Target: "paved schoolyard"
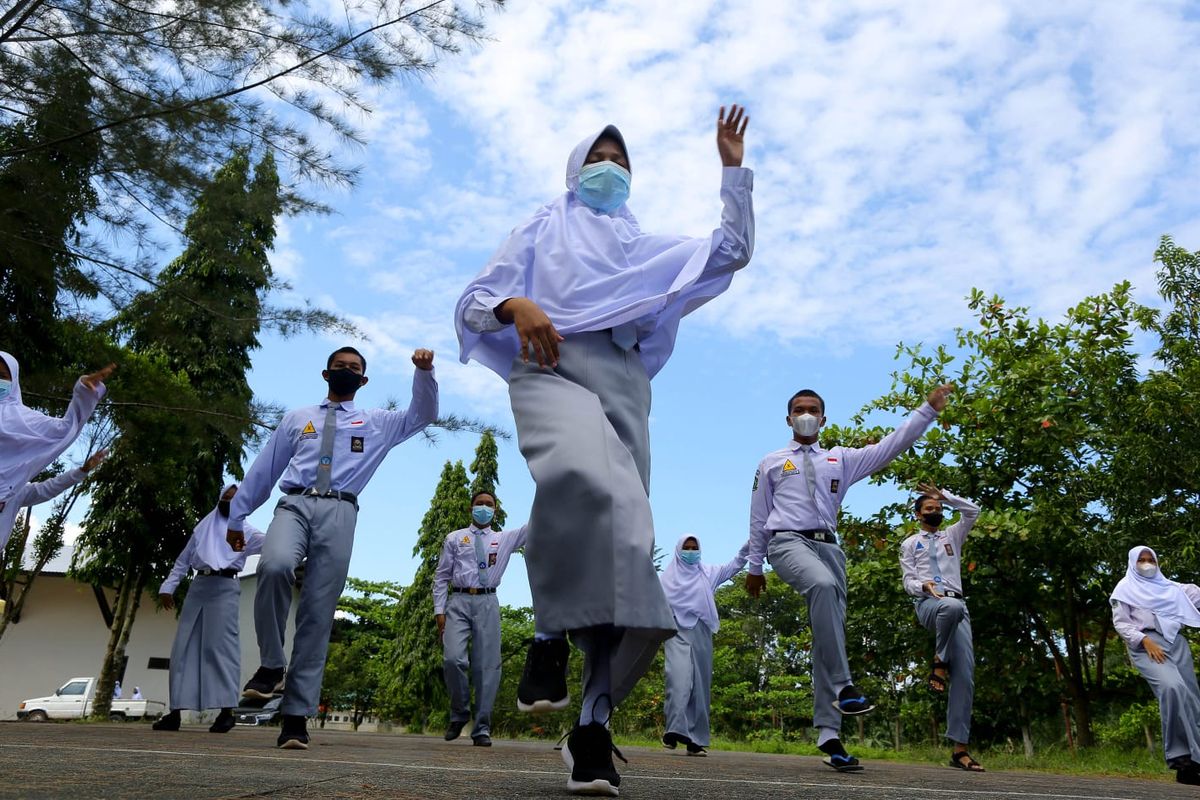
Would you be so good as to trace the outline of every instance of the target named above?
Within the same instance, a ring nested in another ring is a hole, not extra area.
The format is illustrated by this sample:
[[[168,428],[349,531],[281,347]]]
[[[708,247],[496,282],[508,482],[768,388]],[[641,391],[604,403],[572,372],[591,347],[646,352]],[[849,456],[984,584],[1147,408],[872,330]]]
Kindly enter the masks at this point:
[[[153,732],[145,722],[105,725],[0,723],[0,798],[152,798],[198,800],[209,798],[396,798],[465,800],[472,798],[565,798],[565,765],[549,743],[497,741],[492,749],[474,748],[467,737],[448,744],[434,737],[318,731],[308,752],[280,751],[273,747],[277,728],[239,728],[226,735],[212,735],[202,726],[171,734]],[[1200,788],[1146,780],[1067,777],[1021,772],[992,772],[968,775],[948,768],[878,762],[857,774],[836,774],[814,757],[714,752],[706,759],[687,758],[680,752],[628,747],[620,796],[637,800],[729,800],[779,798],[819,798],[823,800],[1055,800],[1200,798]]]

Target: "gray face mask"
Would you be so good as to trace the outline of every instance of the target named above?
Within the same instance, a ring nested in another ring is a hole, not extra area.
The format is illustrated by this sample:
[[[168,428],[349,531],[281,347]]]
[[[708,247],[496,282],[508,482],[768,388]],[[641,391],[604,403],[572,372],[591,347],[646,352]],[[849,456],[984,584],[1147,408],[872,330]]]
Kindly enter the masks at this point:
[[[820,428],[820,417],[811,414],[804,413],[792,415],[791,420],[793,429],[796,434],[802,437],[810,437],[816,435]]]

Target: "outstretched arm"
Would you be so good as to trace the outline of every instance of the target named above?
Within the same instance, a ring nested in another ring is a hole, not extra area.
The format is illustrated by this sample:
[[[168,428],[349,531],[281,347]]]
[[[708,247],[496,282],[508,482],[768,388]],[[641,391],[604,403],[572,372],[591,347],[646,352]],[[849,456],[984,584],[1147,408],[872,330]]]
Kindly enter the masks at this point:
[[[844,473],[847,485],[853,484],[885,467],[921,437],[940,411],[944,409],[948,398],[955,388],[950,384],[944,384],[931,391],[926,402],[907,416],[902,424],[877,443],[860,448],[843,448]]]

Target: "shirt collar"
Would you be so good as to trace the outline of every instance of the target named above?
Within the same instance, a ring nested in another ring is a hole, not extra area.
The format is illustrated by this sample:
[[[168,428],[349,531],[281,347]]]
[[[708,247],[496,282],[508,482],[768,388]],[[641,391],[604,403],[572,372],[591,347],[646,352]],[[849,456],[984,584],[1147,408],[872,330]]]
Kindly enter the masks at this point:
[[[486,528],[481,528],[472,522],[469,526],[469,531],[472,533],[477,535],[485,533],[490,533],[491,531],[490,525]]]
[[[813,453],[821,453],[826,451],[820,446],[819,441],[810,445],[805,445],[797,441],[794,438],[789,441],[789,447],[792,452],[798,452],[805,447],[811,447]]]
[[[351,412],[355,410],[354,402],[351,399],[346,401],[340,401],[339,405],[343,411]],[[327,397],[319,403],[319,408],[327,408],[331,402]]]

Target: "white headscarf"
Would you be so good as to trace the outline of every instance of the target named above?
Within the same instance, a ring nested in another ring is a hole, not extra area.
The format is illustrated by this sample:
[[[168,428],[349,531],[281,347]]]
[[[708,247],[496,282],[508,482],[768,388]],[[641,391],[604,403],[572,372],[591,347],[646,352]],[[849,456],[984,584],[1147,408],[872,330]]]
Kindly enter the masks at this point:
[[[247,553],[234,551],[227,541],[226,536],[228,529],[229,517],[220,513],[219,508],[215,507],[194,527],[193,536],[196,540],[195,551],[199,559],[213,569],[225,569],[233,567],[240,569],[244,566]],[[237,484],[230,483],[221,490],[221,498],[231,488]]]
[[[0,355],[10,371],[12,384],[10,393],[0,401],[0,500],[9,497],[60,456],[75,440],[104,391],[103,387],[96,393],[77,382],[73,403],[83,400],[83,408],[69,410],[65,417],[51,417],[23,405],[19,379],[20,371],[16,358],[7,352],[0,351]]]
[[[462,363],[474,358],[507,379],[513,361],[521,347],[514,327],[477,335],[464,326],[464,309],[476,291],[495,298],[528,297],[541,307],[561,335],[608,329],[629,322],[636,322],[642,361],[652,378],[671,355],[680,318],[726,290],[732,279],[732,269],[702,276],[709,257],[723,241],[720,229],[703,238],[644,234],[626,204],[608,213],[596,211],[576,198],[581,167],[597,140],[605,136],[616,139],[627,152],[620,130],[611,125],[582,141],[572,151],[566,168],[566,193],[541,208],[532,218],[516,228],[460,298],[455,316]]]
[[[1158,558],[1153,548],[1138,545],[1129,551],[1126,575],[1118,583],[1110,597],[1134,607],[1151,611],[1155,614],[1159,628],[1168,643],[1173,643],[1182,625],[1200,628],[1200,613],[1189,599],[1181,586],[1163,575],[1160,567],[1153,578],[1145,578],[1137,572],[1136,567],[1139,556],[1144,551],[1150,551],[1158,564]]]
[[[700,546],[699,538],[692,534],[684,534],[677,542],[672,560],[660,578],[664,592],[680,628],[689,629],[695,627],[697,621],[703,621],[714,634],[719,630],[720,623],[714,596],[716,588],[713,584],[717,569],[702,563],[688,564],[682,560],[680,554],[687,539],[695,539]]]

